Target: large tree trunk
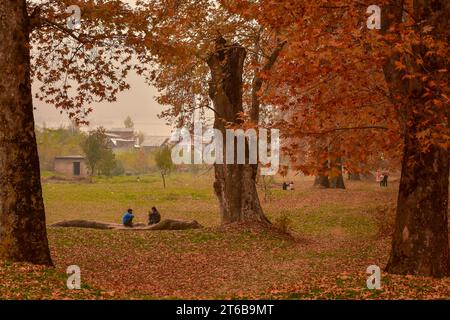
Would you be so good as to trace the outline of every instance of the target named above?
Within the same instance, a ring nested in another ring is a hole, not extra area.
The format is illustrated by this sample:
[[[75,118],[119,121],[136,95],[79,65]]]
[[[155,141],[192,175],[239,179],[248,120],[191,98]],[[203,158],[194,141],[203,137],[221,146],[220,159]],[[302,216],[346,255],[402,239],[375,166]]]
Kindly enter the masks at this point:
[[[360,181],[362,180],[361,177],[360,173],[351,173],[351,171],[348,175],[348,179],[351,181]]]
[[[30,77],[29,24],[25,0],[9,1],[0,2],[0,126],[0,254],[0,258],[13,261],[21,261],[39,264],[52,265],[46,233],[45,214],[40,181],[40,172],[35,135]]]
[[[314,182],[314,186],[321,188],[330,188],[330,182],[328,178],[328,176],[322,175],[318,175],[317,177],[316,175]]]
[[[314,186],[322,188],[345,189],[345,185],[342,173],[342,166],[340,158],[333,162],[332,169],[328,168],[328,161],[326,161],[316,177],[314,182]]]
[[[341,156],[332,161],[332,168],[330,172],[330,178],[329,176],[330,182],[330,188],[339,189],[345,189],[345,185],[344,180],[342,173],[342,166],[343,168]]]
[[[315,178],[314,185],[315,187],[324,188],[330,188],[330,182],[328,177],[329,171],[328,165],[328,161],[324,161],[323,165],[322,166],[319,170],[316,177]]]
[[[338,175],[331,178],[330,181],[330,188],[337,189],[346,189],[344,179],[342,174],[338,174]]]
[[[420,152],[417,147],[418,143],[414,138],[407,138],[403,159],[395,228],[390,258],[386,268],[387,272],[398,274],[415,274],[438,277],[443,277],[449,275],[449,258],[448,219],[449,155],[448,151],[441,148],[433,147],[428,153]]]
[[[417,137],[418,130],[423,130],[425,123],[431,128],[438,122],[442,122],[445,117],[435,119],[427,117],[429,113],[429,107],[423,94],[425,90],[422,82],[417,79],[404,79],[405,72],[395,69],[395,62],[400,57],[395,55],[389,58],[384,67],[384,74],[390,90],[393,97],[403,97],[403,102],[399,110],[405,145],[397,208],[396,222],[389,262],[386,267],[387,272],[398,274],[409,274],[438,277],[443,277],[449,275],[450,268],[448,234],[448,220],[449,156],[448,148],[432,143],[428,149],[422,147]],[[448,0],[415,0],[414,5],[414,11],[415,19],[425,25],[429,24],[434,27],[433,32],[437,35],[446,35],[448,28],[449,5]],[[391,5],[383,8],[383,31],[387,32],[393,23],[402,21],[402,9],[403,1],[395,0]],[[433,58],[425,57],[426,48],[416,45],[413,50],[417,56],[424,56],[424,68],[432,72],[445,67],[445,61],[440,62]],[[410,59],[407,68],[412,73],[416,70],[421,70],[421,66],[415,65],[415,59]]]
[[[243,111],[242,100],[242,82],[243,66],[246,55],[246,50],[238,44],[228,46],[223,38],[219,38],[216,43],[216,51],[208,58],[208,64],[211,70],[211,78],[209,93],[214,104],[215,114],[214,128],[219,129],[225,138],[225,124],[237,124],[242,123],[238,116]],[[269,223],[261,208],[256,186],[257,165],[247,164],[214,164],[215,176],[214,189],[220,204],[222,223],[228,223],[245,221]],[[224,146],[224,161],[225,159],[226,146]],[[236,147],[234,151],[236,157]]]

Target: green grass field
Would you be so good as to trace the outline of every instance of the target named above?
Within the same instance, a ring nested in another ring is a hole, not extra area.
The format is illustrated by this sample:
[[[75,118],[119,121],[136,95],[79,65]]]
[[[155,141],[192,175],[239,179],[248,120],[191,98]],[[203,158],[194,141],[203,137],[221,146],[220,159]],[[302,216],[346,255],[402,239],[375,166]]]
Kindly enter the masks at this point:
[[[147,212],[155,205],[165,217],[185,219],[195,219],[207,226],[219,224],[219,216],[217,212],[217,205],[211,188],[212,182],[211,177],[193,177],[187,175],[174,175],[168,178],[168,187],[164,190],[160,176],[141,176],[138,183],[137,177],[98,178],[92,183],[43,183],[43,191],[47,213],[47,220],[49,224],[66,219],[85,219],[115,222],[120,222],[123,214],[128,208],[133,208],[137,221],[147,222]]]
[[[138,222],[146,222],[146,213],[153,205],[158,208],[163,217],[188,220],[194,219],[206,227],[200,230],[139,232],[102,230],[48,228],[50,245],[56,269],[13,264],[0,266],[0,275],[6,279],[0,286],[0,298],[72,298],[101,299],[220,298],[346,299],[367,298],[380,299],[403,298],[449,298],[450,281],[387,275],[383,275],[382,290],[371,291],[366,288],[366,268],[370,265],[384,266],[389,255],[390,237],[378,235],[379,225],[377,214],[379,205],[394,206],[398,184],[394,182],[387,188],[381,188],[374,182],[347,182],[347,190],[320,190],[312,187],[312,178],[288,177],[296,183],[296,191],[282,191],[280,185],[282,181],[279,177],[272,189],[271,201],[262,202],[265,212],[274,225],[270,230],[247,226],[221,226],[217,201],[212,190],[213,174],[193,175],[185,173],[169,176],[167,189],[163,189],[160,177],[156,175],[136,177],[97,178],[93,183],[47,182],[43,186],[48,224],[70,219],[85,219],[119,223],[124,210],[133,208]],[[66,267],[73,264],[79,265],[82,271],[83,290],[70,291],[65,288]]]

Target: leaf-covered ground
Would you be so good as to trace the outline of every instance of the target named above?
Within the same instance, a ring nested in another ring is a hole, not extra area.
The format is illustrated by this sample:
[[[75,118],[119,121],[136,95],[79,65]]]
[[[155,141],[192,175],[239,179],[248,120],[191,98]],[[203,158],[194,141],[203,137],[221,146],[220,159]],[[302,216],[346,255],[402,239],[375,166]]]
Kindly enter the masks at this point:
[[[134,208],[140,221],[145,221],[145,211],[155,204],[166,218],[196,219],[207,228],[199,230],[136,232],[122,231],[49,228],[49,239],[56,270],[19,264],[0,264],[0,298],[32,299],[36,298],[53,299],[75,298],[88,299],[233,298],[316,299],[450,299],[450,278],[437,279],[382,274],[382,290],[367,290],[365,269],[370,265],[386,266],[390,246],[389,229],[392,219],[392,211],[380,209],[395,202],[397,184],[382,189],[372,182],[347,182],[348,190],[320,190],[312,188],[310,179],[296,178],[296,191],[273,190],[270,202],[263,202],[264,209],[275,225],[273,229],[245,226],[220,227],[216,201],[210,188],[212,177],[180,175],[170,178],[168,189],[162,190],[159,179],[142,176],[139,183],[132,178],[102,179],[93,184],[46,183],[44,190],[49,223],[64,219],[85,218],[114,222],[119,219],[122,211],[128,207]],[[83,288],[80,292],[65,289],[67,265],[80,265]],[[289,229],[290,235],[282,232],[283,227]]]
[[[94,289],[87,284],[83,284],[81,290],[69,290],[65,285],[67,280],[64,274],[55,269],[42,266],[38,266],[22,263],[14,263],[0,262],[0,299],[9,299],[11,300],[26,299],[34,300],[39,299],[97,299],[102,297],[102,291]]]

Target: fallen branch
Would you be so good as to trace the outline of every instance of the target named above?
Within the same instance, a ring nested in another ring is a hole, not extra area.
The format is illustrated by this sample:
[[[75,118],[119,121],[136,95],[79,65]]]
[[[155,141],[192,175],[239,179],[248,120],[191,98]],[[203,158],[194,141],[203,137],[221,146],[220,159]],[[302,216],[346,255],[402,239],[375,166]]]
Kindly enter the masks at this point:
[[[80,228],[100,229],[105,230],[143,230],[141,231],[150,230],[177,230],[196,229],[204,227],[195,220],[191,221],[174,220],[170,219],[164,219],[160,223],[153,225],[149,226],[141,223],[137,223],[132,227],[126,227],[121,224],[111,223],[107,223],[94,221],[82,220],[67,220],[53,224],[51,227]]]

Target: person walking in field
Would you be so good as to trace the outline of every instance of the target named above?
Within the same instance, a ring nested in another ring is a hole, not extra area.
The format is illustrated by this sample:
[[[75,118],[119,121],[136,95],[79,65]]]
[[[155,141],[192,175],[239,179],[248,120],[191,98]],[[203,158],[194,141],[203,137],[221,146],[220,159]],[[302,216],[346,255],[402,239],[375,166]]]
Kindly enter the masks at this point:
[[[161,219],[161,215],[160,214],[156,208],[157,207],[152,207],[151,211],[149,211],[148,221],[148,225],[151,225],[159,223]]]
[[[289,184],[289,190],[294,191],[294,183],[292,180]]]
[[[383,175],[382,186],[387,187],[388,185],[388,178],[389,176],[387,172],[384,172]]]
[[[128,209],[126,213],[124,215],[122,219],[122,222],[125,227],[133,227],[133,220],[134,218],[133,211],[132,209]]]
[[[376,182],[380,184],[381,187],[382,178],[382,175],[380,170],[379,168],[376,172]]]

